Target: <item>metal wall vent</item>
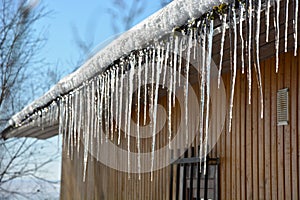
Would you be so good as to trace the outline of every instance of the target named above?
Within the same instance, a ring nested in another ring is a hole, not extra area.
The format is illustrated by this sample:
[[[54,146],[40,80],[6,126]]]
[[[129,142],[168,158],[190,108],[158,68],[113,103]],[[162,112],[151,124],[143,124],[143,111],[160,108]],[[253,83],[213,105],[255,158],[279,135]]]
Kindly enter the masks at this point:
[[[288,88],[284,88],[286,89],[281,89],[277,91],[277,125],[279,126],[284,125],[288,125],[289,107],[289,103],[288,92],[289,94]]]

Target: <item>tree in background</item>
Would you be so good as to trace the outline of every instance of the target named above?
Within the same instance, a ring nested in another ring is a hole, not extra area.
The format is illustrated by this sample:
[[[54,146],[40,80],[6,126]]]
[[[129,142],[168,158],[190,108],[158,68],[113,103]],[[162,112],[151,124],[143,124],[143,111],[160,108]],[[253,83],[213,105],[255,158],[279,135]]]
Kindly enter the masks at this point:
[[[37,70],[33,67],[37,68],[45,64],[38,53],[40,49],[45,41],[42,36],[42,33],[34,29],[34,24],[50,13],[45,11],[45,8],[39,5],[37,0],[30,1],[22,0],[15,1],[13,0],[0,0],[0,131],[2,130],[12,114],[24,107],[31,100],[36,97],[36,91],[41,90],[42,84],[36,84],[37,80],[32,79],[33,75]],[[17,183],[20,179],[27,178],[36,182],[50,182],[41,176],[45,166],[49,164],[54,160],[58,158],[59,151],[51,153],[46,157],[39,152],[48,145],[53,145],[48,142],[41,142],[37,140],[29,139],[18,139],[14,138],[6,141],[0,140],[0,199],[21,197],[30,198],[33,193],[41,193],[41,189],[37,187],[29,189]],[[51,77],[57,79],[53,74]]]

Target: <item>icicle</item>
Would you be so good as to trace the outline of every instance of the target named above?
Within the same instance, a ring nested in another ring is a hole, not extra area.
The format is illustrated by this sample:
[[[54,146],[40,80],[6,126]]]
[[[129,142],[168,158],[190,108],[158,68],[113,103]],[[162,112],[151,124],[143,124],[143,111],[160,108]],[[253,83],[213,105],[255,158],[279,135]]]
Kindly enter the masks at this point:
[[[114,132],[118,133],[118,125],[119,123],[118,124],[119,117],[118,119],[119,105],[120,105],[119,102],[120,98],[119,100],[119,81],[120,83],[119,76],[119,66],[116,66],[116,71],[115,69],[116,74],[115,79],[115,106],[116,104],[115,109],[115,116],[114,114],[115,120],[115,128]]]
[[[89,136],[90,134],[85,132],[84,135],[84,146],[83,161],[83,182],[85,182],[86,173],[87,169],[88,156],[89,144]]]
[[[122,79],[124,79],[123,75],[124,77],[123,70],[123,64],[121,64],[121,71],[120,84],[119,93],[120,97],[120,101],[118,117],[118,146],[120,143],[121,134],[122,120],[122,113],[123,97],[123,84],[124,80]]]
[[[297,52],[298,40],[297,42],[298,36],[298,14],[299,4],[298,0],[295,0],[295,12],[294,27],[294,56],[297,56]]]
[[[144,77],[145,75],[144,80],[144,121],[143,119],[144,125],[146,125],[147,109],[147,88],[148,74],[149,56],[149,52],[145,52],[145,62]]]
[[[203,143],[203,131],[204,117],[205,99],[205,92],[206,74],[206,64],[205,60],[206,56],[206,28],[204,28],[202,36],[203,37],[202,42],[202,46],[201,51],[202,55],[201,66],[201,75],[200,94],[200,121],[199,125],[200,139],[199,155],[200,161],[202,157]],[[199,170],[201,173],[201,164]]]
[[[175,36],[174,56],[173,59],[174,59],[173,66],[173,106],[175,106],[176,88],[176,78],[177,80],[176,76],[177,66],[178,48],[179,38],[176,34]]]
[[[244,17],[243,19],[244,9],[244,5],[243,7],[242,3],[240,3],[240,14],[239,23],[239,27],[241,43],[241,54],[242,70],[242,74],[244,74],[245,70],[244,54],[244,46],[243,31],[243,23]]]
[[[94,120],[95,112],[95,84],[94,86],[95,81],[93,81],[89,84],[91,84],[91,103],[90,101],[91,105],[91,126],[90,124],[91,128],[91,133],[94,138],[96,138],[96,133],[94,124],[96,123],[94,123],[95,119]],[[92,141],[94,141],[93,139]]]
[[[138,175],[139,181],[141,178],[141,165],[140,148],[140,110],[141,88],[141,84],[142,80],[141,77],[142,59],[142,55],[139,55],[138,60],[138,79],[137,77],[138,85],[138,90],[137,107],[137,141],[138,159]]]
[[[77,141],[79,140],[77,140],[78,134],[77,126],[78,124],[78,90],[76,90],[74,94],[74,102],[73,106],[74,110],[74,134],[73,132],[74,140],[74,146],[77,147],[78,145]]]
[[[189,76],[190,58],[191,50],[192,46],[193,30],[189,30],[191,31],[189,35],[188,45],[187,54],[186,71],[186,81],[184,89],[185,93],[184,92],[185,98],[185,119],[186,137],[186,145],[188,145],[189,132],[188,129],[188,102],[189,90],[188,92],[189,86]]]
[[[100,81],[99,86],[100,84],[100,102],[98,107],[99,111],[98,115],[99,127],[100,141],[102,145],[103,142],[103,114],[104,110],[103,112],[103,107],[105,96],[105,78],[102,74]]]
[[[287,41],[288,33],[288,22],[289,8],[289,0],[286,0],[286,5],[285,10],[286,8],[285,24],[285,52],[287,52],[287,48],[288,40]]]
[[[263,118],[263,106],[264,108],[263,101],[263,93],[262,89],[261,74],[260,66],[259,49],[260,49],[259,44],[260,27],[261,5],[261,0],[258,1],[257,15],[257,19],[256,36],[256,49],[257,69],[258,82],[258,86],[260,90],[260,94],[261,108],[261,118]]]
[[[232,115],[233,107],[234,96],[235,86],[236,79],[237,63],[237,34],[236,19],[236,15],[235,8],[232,9],[233,16],[233,20],[234,38],[234,50],[233,67],[232,71],[231,86],[230,100],[229,113],[229,134],[231,131],[232,121],[233,113]]]
[[[154,159],[155,151],[156,138],[156,133],[157,115],[158,95],[159,87],[159,82],[160,78],[161,68],[160,63],[161,65],[160,58],[160,48],[158,48],[158,59],[156,71],[155,91],[153,102],[153,118],[152,137],[152,142],[151,159],[151,181],[153,181],[153,175]],[[155,69],[154,67],[153,70]]]
[[[247,73],[248,83],[248,103],[251,104],[251,91],[252,83],[252,79],[251,74],[252,76],[251,67],[251,49],[252,33],[252,0],[249,0],[249,20],[248,18],[249,24],[249,30],[248,37],[249,35],[248,42],[248,69]]]
[[[128,112],[129,96],[128,92],[125,92],[125,119],[124,117],[125,124],[124,137],[127,138],[127,129],[125,129],[129,126],[127,126],[128,118]],[[126,88],[129,89],[129,79],[127,78],[122,80],[126,80],[125,85]],[[129,65],[130,67],[129,63],[125,63],[127,64],[127,69]],[[126,71],[125,73],[130,73]]]
[[[279,61],[279,35],[280,31],[279,22],[280,18],[279,20],[280,8],[280,0],[277,0],[276,3],[276,31],[275,42],[276,58],[276,73],[278,73]]]
[[[80,148],[80,143],[81,131],[82,133],[81,129],[82,125],[83,121],[82,123],[83,106],[81,102],[78,102],[79,109],[78,118],[79,116],[78,125],[78,131],[77,135],[78,133],[77,140],[77,151],[79,154]],[[83,93],[82,89],[81,88],[79,91],[79,98],[78,98],[80,101],[84,99],[83,96],[82,92]]]
[[[73,137],[74,131],[73,133],[74,129],[74,109],[73,105],[74,97],[74,93],[72,92],[69,96],[69,119],[70,117],[69,122],[69,134],[68,132],[70,143],[70,150],[71,160],[73,156]]]
[[[128,178],[130,178],[130,169],[131,165],[130,160],[130,144],[131,126],[131,121],[132,103],[132,96],[131,96],[133,92],[133,85],[134,77],[135,69],[134,71],[135,65],[135,58],[131,58],[133,59],[130,62],[130,66],[129,83],[128,101],[128,110],[127,121],[128,119],[127,126],[127,132],[128,136],[127,140],[128,142],[127,146],[128,158]]]
[[[92,135],[93,137],[92,130],[92,113],[92,94],[93,92],[91,86],[91,82],[88,82],[87,85],[87,121],[86,130],[87,130],[85,134],[86,136],[84,137],[89,137],[89,141],[90,149],[93,149],[93,140]],[[93,157],[92,156],[90,157],[91,161],[93,161]]]
[[[109,132],[109,102],[108,104],[109,100],[109,85],[110,87],[109,79],[110,81],[109,76],[109,74],[106,74],[105,79],[105,84],[106,84],[104,88],[105,88],[105,98],[104,113],[105,111],[104,115],[105,129],[105,141],[108,142]]]
[[[110,89],[110,128],[111,138],[109,139],[113,140],[114,136],[114,113],[113,115],[114,107],[114,94],[115,84],[114,86],[115,80],[115,70],[114,68],[111,72]]]
[[[271,6],[270,4],[271,0],[267,0],[266,7],[266,12],[265,10],[266,18],[266,42],[268,42],[269,38],[269,30],[270,16],[270,6]]]
[[[165,88],[166,74],[168,65],[169,53],[170,48],[170,44],[168,41],[167,43],[166,47],[167,46],[165,54],[165,57],[161,59],[163,59],[162,62],[164,61],[164,68],[163,66],[164,70],[163,78],[163,82],[162,84],[163,88]]]
[[[182,66],[182,60],[183,46],[183,41],[185,36],[183,34],[180,41],[179,50],[179,67],[178,74],[179,72],[178,81],[179,87],[180,85],[181,70]]]
[[[219,69],[218,74],[218,89],[220,85],[221,76],[223,56],[224,46],[225,38],[226,30],[226,26],[227,14],[224,14],[222,17],[222,33],[221,42],[220,57]]]
[[[171,122],[172,120],[171,118],[172,114],[171,110],[172,112],[172,94],[173,80],[174,82],[173,78],[175,78],[170,72],[169,82],[168,99],[168,129],[169,137],[168,135],[169,142],[168,140],[169,145],[169,149],[171,149],[171,143],[172,135],[171,124],[172,126]],[[174,94],[174,91],[173,92]]]
[[[208,36],[208,52],[206,66],[206,96],[205,94],[206,100],[206,112],[205,127],[205,131],[204,154],[204,174],[206,174],[206,161],[207,155],[206,157],[207,151],[208,140],[209,122],[209,116],[210,98],[210,75],[211,65],[212,51],[213,33],[214,21],[212,18],[210,21],[210,28]],[[236,27],[236,24],[235,25]]]
[[[152,58],[151,73],[151,83],[152,81],[151,88],[151,95],[150,102],[151,100],[150,105],[150,109],[149,109],[152,113],[150,114],[153,114],[154,93],[155,76],[155,62],[156,54],[156,50],[155,47],[152,51]]]

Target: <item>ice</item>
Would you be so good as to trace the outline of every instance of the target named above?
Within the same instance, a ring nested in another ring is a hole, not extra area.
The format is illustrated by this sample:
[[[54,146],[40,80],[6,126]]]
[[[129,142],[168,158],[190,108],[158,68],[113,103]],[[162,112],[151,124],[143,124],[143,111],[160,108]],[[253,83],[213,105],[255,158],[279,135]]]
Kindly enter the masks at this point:
[[[257,59],[256,66],[257,70],[256,71],[258,79],[258,85],[260,92],[261,112],[261,118],[263,118],[263,109],[264,105],[263,100],[263,91],[261,77],[260,63],[259,50],[260,48],[259,43],[260,29],[260,25],[261,7],[261,0],[258,1],[257,15],[257,19],[256,36],[256,61]]]
[[[179,67],[178,74],[179,72],[178,81],[179,87],[181,83],[181,78],[180,80],[181,75],[182,61],[183,46],[183,43],[184,37],[185,36],[181,37],[179,48]]]
[[[164,67],[163,68],[164,72],[163,77],[163,82],[162,84],[163,88],[165,87],[166,77],[167,70],[169,57],[170,45],[170,44],[168,41],[166,45],[167,46],[165,54],[165,56],[166,57],[162,58],[164,63]]]
[[[130,144],[131,126],[131,122],[132,104],[133,84],[134,80],[135,68],[136,62],[135,57],[132,57],[130,61],[130,65],[129,80],[129,89],[127,99],[128,97],[128,112],[124,114],[127,116],[127,133],[125,133],[129,135],[127,137],[127,141],[128,161],[128,176],[130,179],[130,169],[131,165],[130,158]]]
[[[143,121],[145,126],[146,125],[147,115],[147,97],[148,99],[147,92],[148,87],[147,89],[148,76],[149,60],[149,53],[147,50],[145,57],[145,62],[144,77],[144,116]]]
[[[111,138],[109,139],[113,140],[114,136],[114,113],[113,115],[114,107],[114,94],[115,84],[114,86],[115,82],[115,69],[112,69],[110,75],[111,75],[110,80],[110,97],[109,95],[110,99],[110,107],[109,105],[110,111],[109,110],[110,116],[109,118],[110,120],[110,130]]]
[[[168,103],[167,101],[168,105],[168,136],[169,134],[168,138],[169,140],[168,142],[170,150],[171,148],[172,131],[171,127],[172,123],[171,124],[172,120],[172,117],[171,119],[172,113],[172,91],[174,94],[173,87],[173,82],[174,80],[172,79],[176,77],[173,77],[172,73],[170,73],[169,80],[168,98]]]
[[[298,14],[299,4],[298,0],[295,0],[295,9],[294,13],[295,11],[294,27],[294,56],[297,56],[297,52],[298,40],[297,42],[298,36]]]
[[[288,36],[288,24],[289,8],[289,0],[285,0],[286,2],[285,11],[286,9],[285,22],[285,40],[284,38],[285,44],[285,52],[287,52],[287,48],[288,42],[287,38]]]
[[[154,158],[155,153],[156,135],[157,115],[158,96],[159,87],[159,83],[161,70],[160,49],[161,48],[158,48],[158,58],[156,72],[156,80],[154,84],[155,84],[155,92],[153,102],[153,113],[152,120],[153,118],[152,136],[151,154],[151,181],[153,181],[153,176]]]
[[[266,42],[270,41],[269,40],[269,30],[270,18],[270,14],[271,0],[267,0],[266,3],[266,9],[265,13],[266,17]]]
[[[205,127],[205,131],[204,154],[204,174],[206,174],[206,161],[207,155],[206,157],[207,151],[208,140],[209,124],[209,116],[210,98],[210,76],[211,64],[212,50],[213,36],[213,32],[214,20],[212,19],[210,20],[209,29],[210,29],[207,38],[208,36],[208,53],[206,63],[206,95],[205,93],[206,101],[206,110]],[[236,22],[235,25],[233,26],[236,26]],[[236,36],[237,38],[237,35]]]
[[[186,145],[188,145],[188,134],[189,136],[188,127],[188,100],[189,90],[188,92],[189,86],[189,73],[190,63],[191,51],[193,39],[193,34],[192,29],[188,37],[188,43],[187,52],[186,59],[187,57],[186,66],[186,82],[184,87],[185,105],[185,118],[186,136]]]
[[[221,42],[220,57],[219,69],[218,76],[218,89],[220,85],[221,76],[222,68],[223,55],[224,47],[225,38],[226,30],[226,25],[227,15],[225,14],[223,15],[222,16],[222,33]]]
[[[206,59],[205,61],[206,55],[206,27],[204,27],[203,34],[200,36],[204,37],[202,39],[201,47],[202,45],[201,52],[202,56],[201,65],[201,75],[200,94],[200,120],[199,124],[200,140],[199,156],[200,160],[202,159],[203,143],[203,133],[204,117],[205,101],[205,97],[206,79]],[[201,172],[201,164],[200,167],[199,171]]]
[[[101,76],[100,83],[99,83],[101,88],[100,91],[100,101],[98,109],[99,109],[98,118],[99,116],[99,125],[100,133],[99,131],[100,137],[100,141],[102,145],[103,142],[103,129],[104,131],[103,124],[103,117],[104,119],[103,115],[104,111],[103,112],[103,107],[105,96],[105,88],[104,90],[105,84],[105,80],[104,76]]]
[[[244,53],[244,45],[243,30],[243,25],[244,17],[243,19],[244,11],[244,7],[242,3],[240,3],[240,9],[239,24],[239,30],[241,42],[241,54],[242,70],[242,74],[244,74],[245,68]]]
[[[120,80],[120,86],[119,91],[120,101],[118,117],[118,145],[120,144],[121,140],[121,132],[122,128],[121,130],[122,124],[122,117],[123,101],[123,91],[124,77],[124,73],[123,69],[124,67],[122,63],[121,65],[121,70],[120,68],[121,74],[121,76],[119,80]]]
[[[252,69],[251,56],[251,52],[252,30],[252,0],[249,0],[249,7],[248,14],[249,18],[248,19],[249,23],[248,42],[248,68],[247,72],[248,86],[248,104],[251,104],[251,97],[252,79],[252,74],[251,67]]]
[[[138,175],[139,181],[141,178],[141,163],[140,146],[140,110],[141,92],[142,79],[141,77],[142,59],[143,59],[142,55],[139,55],[138,60],[138,76],[137,80],[138,82],[138,86],[137,91],[138,89],[137,107],[137,142],[138,160]]]
[[[229,110],[229,133],[231,132],[232,120],[233,114],[232,116],[233,106],[234,99],[235,83],[236,79],[237,63],[237,35],[236,18],[236,12],[234,8],[232,10],[233,18],[233,22],[234,40],[234,44],[233,49],[234,47],[233,64],[232,72],[231,83],[230,101]]]
[[[176,88],[176,82],[177,76],[176,78],[177,65],[178,49],[179,37],[175,35],[174,53],[173,60],[174,60],[173,65],[173,106],[175,106]]]
[[[279,25],[280,21],[279,23],[280,17],[279,19],[280,9],[280,0],[276,0],[276,30],[275,43],[276,59],[276,73],[278,73],[279,63],[279,38],[280,40],[279,36],[280,30],[279,26],[281,25]]]

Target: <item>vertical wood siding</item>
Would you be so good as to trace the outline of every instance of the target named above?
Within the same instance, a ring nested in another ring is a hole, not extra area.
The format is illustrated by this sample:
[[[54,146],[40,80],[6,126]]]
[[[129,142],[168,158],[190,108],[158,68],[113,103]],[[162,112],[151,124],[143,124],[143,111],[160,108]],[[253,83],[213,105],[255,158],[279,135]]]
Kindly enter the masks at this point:
[[[256,76],[253,74],[252,103],[248,104],[247,77],[239,72],[237,76],[235,97],[234,102],[232,132],[228,134],[228,127],[227,123],[215,147],[211,152],[210,157],[220,157],[220,195],[220,199],[299,199],[300,187],[300,69],[300,56],[294,57],[292,52],[280,54],[280,63],[278,75],[275,71],[275,57],[261,62],[264,102],[264,118],[260,119],[260,106],[259,91],[257,87]],[[128,174],[111,169],[98,162],[93,158],[89,157],[86,179],[86,183],[82,181],[83,163],[83,152],[82,147],[79,153],[75,152],[72,160],[63,152],[61,199],[165,199],[169,199],[171,166],[165,168],[155,172],[153,182],[150,181],[150,173],[142,174],[140,181],[138,175],[133,173],[128,180]],[[276,95],[278,89],[289,88],[289,126],[277,126],[276,117]],[[165,127],[157,138],[157,146],[165,145],[167,141],[167,127]],[[223,77],[228,98],[230,91],[230,73],[226,73]],[[141,144],[143,153],[151,150],[151,140],[143,140]],[[176,196],[175,186],[178,178],[174,167],[173,170],[172,194]],[[173,120],[181,114],[177,111],[173,111]],[[161,98],[161,103],[166,106],[166,98]],[[193,146],[198,144],[195,139]],[[214,127],[218,122],[212,122]],[[136,146],[133,140],[131,145]],[[120,144],[125,148],[126,144]]]

